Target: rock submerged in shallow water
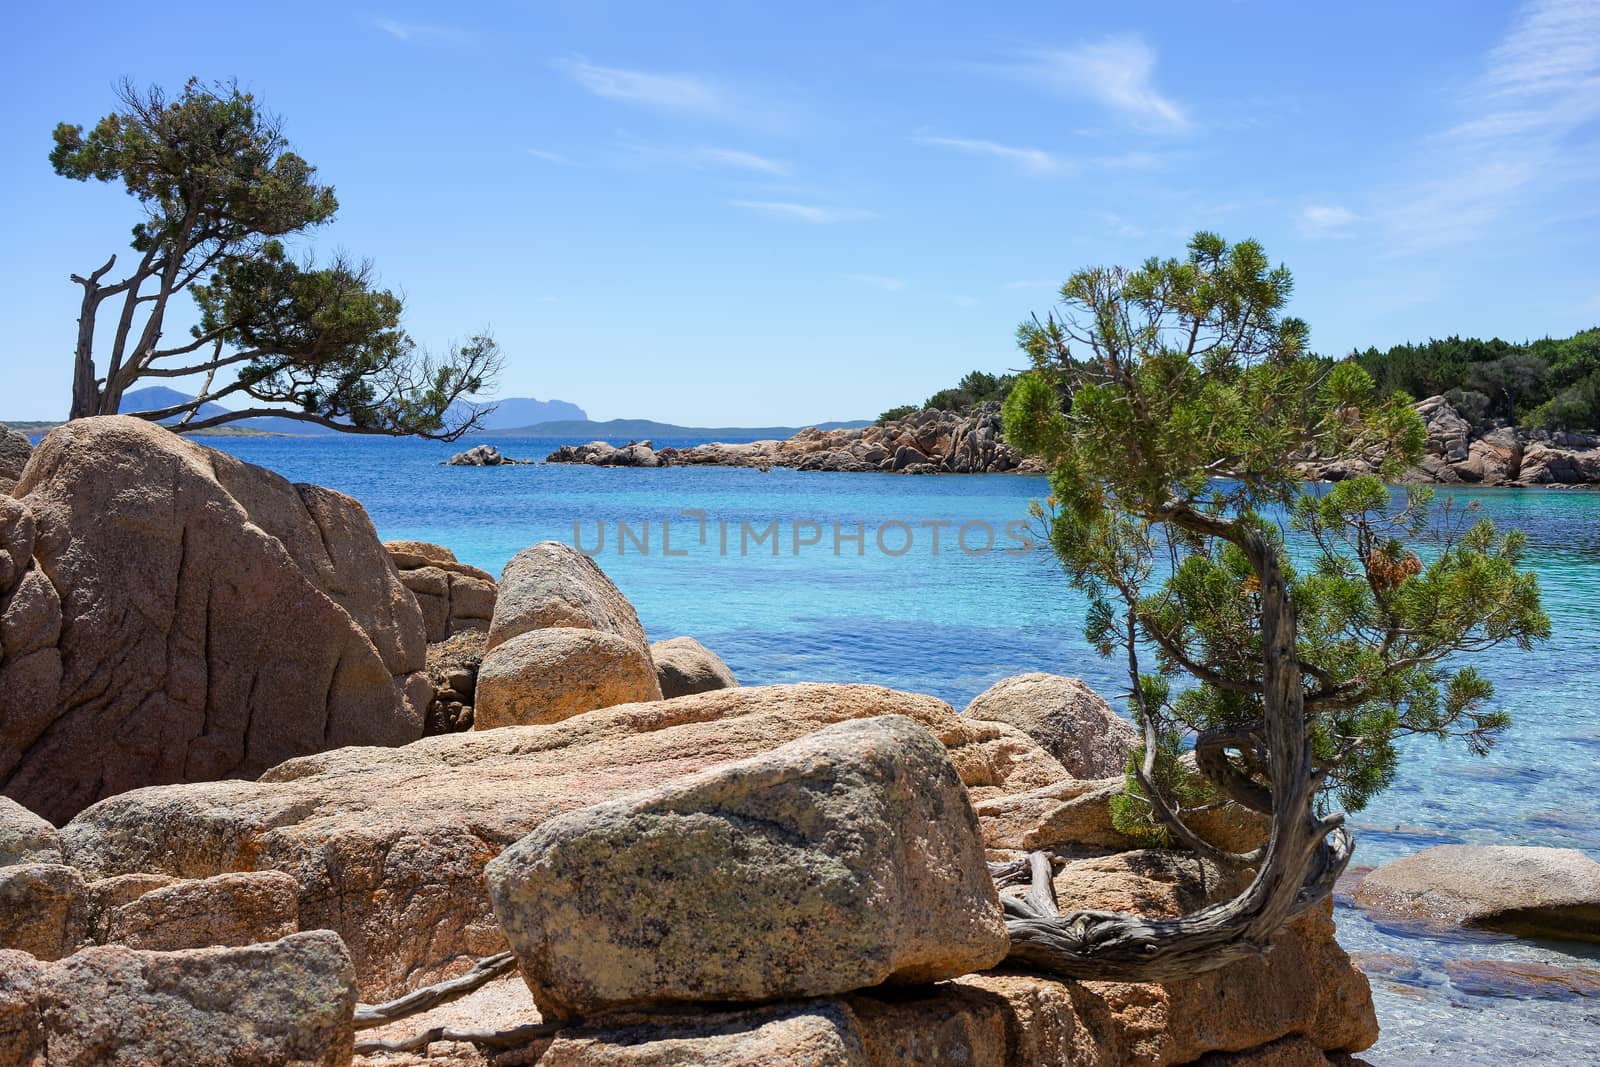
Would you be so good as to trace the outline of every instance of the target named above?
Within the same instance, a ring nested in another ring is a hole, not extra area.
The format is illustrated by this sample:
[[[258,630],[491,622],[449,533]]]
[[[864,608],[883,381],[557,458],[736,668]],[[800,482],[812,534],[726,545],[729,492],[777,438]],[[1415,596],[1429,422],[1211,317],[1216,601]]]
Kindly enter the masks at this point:
[[[586,712],[621,704],[660,700],[662,695],[648,650],[609,632],[567,627],[550,627],[520,634],[488,650],[479,669],[475,689],[474,729],[485,730],[499,727],[553,723]]]
[[[1079,679],[1043,673],[1030,673],[1001,680],[979,695],[962,712],[968,717],[1007,723],[1025,732],[1057,758],[1074,778],[1097,779],[1123,775],[1130,755],[1139,744],[1135,730],[1114,712],[1105,700]]]
[[[1441,845],[1383,865],[1364,877],[1354,890],[1354,903],[1367,910],[1404,919],[1497,930],[1525,937],[1600,941],[1600,865],[1579,850],[1541,847]]]
[[[923,726],[889,715],[831,726],[760,756],[554,819],[492,860],[485,871],[492,902],[542,1013],[559,1018],[682,1002],[759,1001],[834,994],[884,983],[927,983],[994,966],[1010,945],[968,797],[944,748]]]
[[[0,1062],[47,1066],[92,1065],[119,1067],[172,1064],[188,1067],[337,1067],[350,1063],[356,995],[351,961],[338,937],[329,931],[315,931],[244,948],[210,948],[178,952],[143,952],[120,947],[89,948],[57,963],[42,963],[23,953],[0,952]]]
[[[689,694],[737,687],[739,683],[724,661],[692,637],[678,637],[652,643],[649,648],[663,696],[668,699]]]

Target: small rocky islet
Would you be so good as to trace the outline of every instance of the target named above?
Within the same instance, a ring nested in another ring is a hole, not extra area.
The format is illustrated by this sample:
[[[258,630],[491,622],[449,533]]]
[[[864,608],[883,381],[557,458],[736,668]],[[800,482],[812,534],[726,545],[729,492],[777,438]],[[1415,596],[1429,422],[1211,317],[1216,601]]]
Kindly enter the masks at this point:
[[[715,652],[686,636],[650,644],[631,603],[590,558],[552,541],[524,548],[496,579],[435,544],[382,541],[356,500],[284,479],[135,419],[111,416],[67,424],[27,453],[0,514],[0,1064],[721,1064],[1318,1065],[1349,1062],[1378,1037],[1368,980],[1336,941],[1330,901],[1292,921],[1265,955],[1170,984],[1058,980],[1010,967],[993,864],[1044,851],[1062,902],[1170,919],[1233,895],[1248,875],[1122,837],[1109,814],[1136,736],[1099,695],[1075,679],[1037,673],[1001,681],[960,712],[934,697],[854,684],[741,685]],[[1352,894],[1374,912],[1565,938],[1600,939],[1600,866],[1569,849],[1432,849],[1368,873]],[[1584,980],[1465,962],[1460,980],[1585,991]],[[1260,823],[1224,807],[1202,831],[1227,849],[1261,840]]]

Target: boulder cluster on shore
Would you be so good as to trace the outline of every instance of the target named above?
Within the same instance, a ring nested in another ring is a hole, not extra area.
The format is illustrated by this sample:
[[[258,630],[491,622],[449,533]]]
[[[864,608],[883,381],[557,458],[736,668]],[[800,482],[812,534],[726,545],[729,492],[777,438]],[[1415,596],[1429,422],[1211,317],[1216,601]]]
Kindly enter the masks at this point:
[[[1534,487],[1574,487],[1600,484],[1600,436],[1570,432],[1526,431],[1502,422],[1474,424],[1460,414],[1443,396],[1434,396],[1414,405],[1424,421],[1427,433],[1424,456],[1419,464],[1407,471],[1401,480],[1425,483]],[[1336,481],[1377,471],[1384,457],[1380,448],[1357,453],[1330,457],[1313,457],[1300,465],[1303,472],[1314,480]]]
[[[684,449],[670,448],[654,449],[649,440],[616,447],[600,441],[578,446],[563,446],[546,457],[547,462],[640,467],[703,465],[762,468],[787,467],[808,471],[887,472],[908,474],[1042,472],[1042,465],[1010,448],[1003,440],[1000,404],[989,401],[964,414],[926,409],[882,425],[830,430],[807,428],[787,439],[732,443],[710,443]]]
[[[371,1065],[435,1064],[582,1067],[807,1063],[840,1067],[1349,1064],[1378,1037],[1368,981],[1335,940],[1331,902],[1295,918],[1264,954],[1179,983],[1074,982],[1004,966],[1010,939],[992,866],[1043,851],[1062,902],[1171,919],[1237,893],[1251,877],[1183,852],[1143,848],[1116,830],[1110,813],[1137,737],[1100,697],[1077,679],[1037,673],[1001,681],[960,712],[931,696],[853,684],[741,685],[725,662],[691,637],[650,643],[632,604],[589,557],[553,541],[524,548],[495,580],[437,544],[381,541],[359,503],[321,487],[298,485],[136,419],[112,416],[67,423],[30,452],[0,519],[0,1064]],[[1559,849],[1413,857],[1369,875],[1357,892],[1373,906],[1548,936],[1600,937],[1600,865]],[[1225,805],[1199,831],[1225,849],[1261,841],[1260,820]],[[1538,879],[1509,876],[1538,851]]]

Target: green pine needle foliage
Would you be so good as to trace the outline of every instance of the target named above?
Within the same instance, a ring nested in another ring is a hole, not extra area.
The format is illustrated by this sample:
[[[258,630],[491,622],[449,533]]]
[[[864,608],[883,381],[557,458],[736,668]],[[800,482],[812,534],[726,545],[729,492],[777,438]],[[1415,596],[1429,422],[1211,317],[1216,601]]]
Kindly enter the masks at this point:
[[[1310,354],[1307,324],[1284,314],[1293,279],[1252,240],[1234,244],[1202,231],[1181,257],[1148,260],[1140,268],[1091,268],[1075,272],[1061,289],[1061,308],[1020,326],[1017,339],[1034,366],[1015,383],[1004,405],[1008,442],[1049,461],[1052,499],[1035,510],[1070,581],[1089,598],[1085,635],[1101,654],[1127,660],[1129,711],[1157,738],[1154,784],[1177,812],[1213,801],[1180,759],[1190,740],[1207,731],[1246,731],[1263,718],[1260,579],[1233,537],[1254,530],[1275,550],[1298,621],[1294,649],[1323,806],[1358,810],[1395,780],[1405,736],[1456,739],[1484,754],[1509,724],[1489,681],[1467,662],[1472,653],[1507,643],[1528,649],[1551,633],[1535,576],[1521,566],[1526,539],[1422,488],[1393,489],[1371,476],[1327,486],[1304,484],[1297,459],[1349,449],[1383,450],[1393,476],[1421,457],[1425,428],[1403,392],[1380,397],[1369,374],[1355,361],[1333,363]],[[1128,793],[1114,805],[1118,827],[1150,842],[1168,839],[1130,772]],[[1264,786],[1267,760],[1257,737],[1234,756],[1238,770]]]

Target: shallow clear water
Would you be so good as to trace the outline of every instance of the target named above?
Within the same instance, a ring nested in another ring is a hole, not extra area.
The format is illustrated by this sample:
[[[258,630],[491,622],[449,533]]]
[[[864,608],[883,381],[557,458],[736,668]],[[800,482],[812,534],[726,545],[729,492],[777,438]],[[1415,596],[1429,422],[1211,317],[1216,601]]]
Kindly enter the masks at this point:
[[[653,639],[689,633],[720,653],[745,684],[814,680],[870,682],[935,694],[959,708],[997,679],[1034,669],[1080,676],[1105,693],[1123,681],[1082,639],[1082,601],[1066,584],[1046,550],[1020,554],[1006,524],[1026,521],[1027,502],[1048,492],[1043,478],[1012,476],[923,478],[710,468],[616,469],[545,465],[481,469],[439,466],[454,448],[428,441],[219,438],[209,442],[294,479],[338,488],[364,502],[383,538],[417,538],[450,545],[461,559],[496,573],[518,549],[547,538],[573,543],[578,522],[584,548],[594,550],[601,525],[607,540],[596,558],[634,604]],[[1553,845],[1600,851],[1600,492],[1486,490],[1468,494],[1496,522],[1526,530],[1556,636],[1533,653],[1497,649],[1478,660],[1516,720],[1509,737],[1485,760],[1431,741],[1412,743],[1398,783],[1357,818],[1357,865],[1372,866],[1434,844],[1457,842]],[[1600,951],[1570,944],[1443,940],[1377,927],[1356,911],[1340,907],[1341,941],[1353,952],[1394,954],[1418,962],[1400,978],[1372,978],[1384,1037],[1366,1056],[1381,1067],[1429,1064],[1600,1064],[1600,1000],[1519,998],[1465,991],[1447,979],[1443,964],[1457,959],[1513,959],[1600,970]],[[510,439],[497,442],[508,455],[541,458],[561,441]],[[778,541],[752,540],[776,520]],[[671,556],[663,553],[663,523],[669,525]],[[698,518],[685,510],[706,512],[704,544]],[[619,545],[619,521],[633,534]],[[991,530],[996,548],[980,554]],[[966,548],[954,542],[966,522]]]

